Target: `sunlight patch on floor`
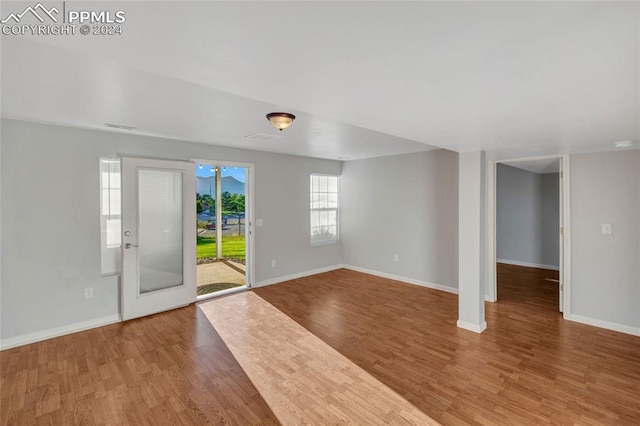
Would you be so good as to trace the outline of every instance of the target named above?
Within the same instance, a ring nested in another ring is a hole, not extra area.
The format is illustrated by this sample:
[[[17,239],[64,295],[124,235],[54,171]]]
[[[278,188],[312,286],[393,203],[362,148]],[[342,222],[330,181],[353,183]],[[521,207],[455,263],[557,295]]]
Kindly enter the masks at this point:
[[[236,359],[281,423],[285,425],[309,423],[314,424],[401,424],[434,425],[440,424],[427,416],[395,392],[254,293],[246,292],[201,303],[199,307],[217,331]]]

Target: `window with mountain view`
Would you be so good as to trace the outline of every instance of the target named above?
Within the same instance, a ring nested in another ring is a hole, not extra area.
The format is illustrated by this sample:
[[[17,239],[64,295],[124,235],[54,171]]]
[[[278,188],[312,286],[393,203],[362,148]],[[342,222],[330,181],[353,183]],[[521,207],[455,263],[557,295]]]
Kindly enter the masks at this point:
[[[335,243],[338,239],[338,176],[331,175],[311,174],[310,179],[310,235],[312,244],[326,244]]]

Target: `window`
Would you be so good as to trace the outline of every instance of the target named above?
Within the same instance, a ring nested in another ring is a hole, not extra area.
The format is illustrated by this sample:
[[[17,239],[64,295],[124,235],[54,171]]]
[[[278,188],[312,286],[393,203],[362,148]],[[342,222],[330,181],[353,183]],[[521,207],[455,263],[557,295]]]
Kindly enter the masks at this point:
[[[103,275],[114,274],[120,273],[121,267],[121,206],[120,208],[121,199],[120,161],[116,159],[100,159],[100,177],[101,193],[100,197],[101,239],[101,271]]]
[[[328,244],[337,242],[338,238],[338,176],[329,175],[311,174],[310,179],[310,232],[312,244]]]

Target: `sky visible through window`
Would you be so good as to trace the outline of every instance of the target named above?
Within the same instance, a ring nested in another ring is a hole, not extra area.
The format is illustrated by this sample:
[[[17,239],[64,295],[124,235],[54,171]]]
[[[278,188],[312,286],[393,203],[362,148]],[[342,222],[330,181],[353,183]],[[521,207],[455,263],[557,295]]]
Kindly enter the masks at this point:
[[[244,183],[245,181],[245,168],[241,167],[229,166],[222,166],[222,177],[231,176],[237,180]],[[211,171],[212,165],[204,165],[201,169],[199,164],[196,168],[196,176],[201,177],[208,177],[216,175]]]

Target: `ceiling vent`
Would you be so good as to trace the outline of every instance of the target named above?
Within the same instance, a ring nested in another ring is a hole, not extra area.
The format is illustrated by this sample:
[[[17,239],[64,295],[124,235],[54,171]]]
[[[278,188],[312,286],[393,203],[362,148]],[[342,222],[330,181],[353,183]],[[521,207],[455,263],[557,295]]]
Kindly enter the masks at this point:
[[[118,129],[131,131],[135,129],[137,128],[133,126],[122,125],[120,124],[107,123],[104,123],[104,124],[106,127]]]
[[[276,140],[281,138],[281,136],[279,135],[270,134],[266,133],[253,133],[255,134],[246,135],[245,138],[246,139],[263,141],[264,142]]]

